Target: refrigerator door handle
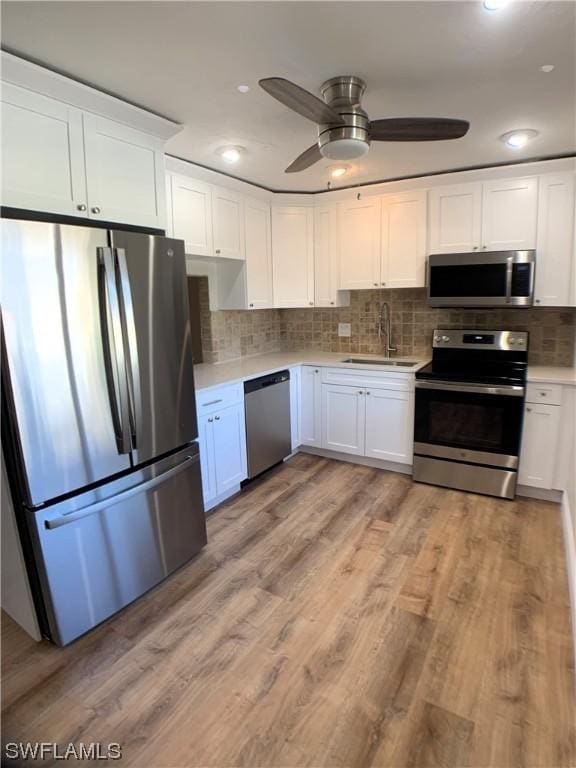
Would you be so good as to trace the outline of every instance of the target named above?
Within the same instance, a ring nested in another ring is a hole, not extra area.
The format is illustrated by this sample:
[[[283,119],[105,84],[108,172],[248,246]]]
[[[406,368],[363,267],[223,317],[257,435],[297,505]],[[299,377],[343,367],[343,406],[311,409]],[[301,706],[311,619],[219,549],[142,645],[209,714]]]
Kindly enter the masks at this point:
[[[124,342],[126,346],[128,359],[126,368],[128,380],[128,389],[130,408],[130,419],[132,443],[133,450],[138,448],[138,427],[141,422],[142,414],[142,398],[140,386],[140,371],[135,323],[132,296],[125,252],[124,248],[114,248],[115,262],[117,269],[118,287],[121,304],[121,312],[123,324]]]
[[[45,528],[52,530],[67,525],[94,514],[104,509],[126,500],[143,492],[150,490],[182,472],[195,462],[199,462],[199,454],[188,456],[178,465],[146,481],[121,492],[116,495],[97,502],[75,511],[70,512],[53,519],[45,520],[44,524]]]
[[[111,248],[99,247],[97,251],[100,311],[106,377],[118,452],[120,454],[129,454],[131,449],[128,414],[128,394],[125,370],[125,361],[120,310],[114,275],[114,265]],[[110,323],[108,319],[108,311],[110,316]]]

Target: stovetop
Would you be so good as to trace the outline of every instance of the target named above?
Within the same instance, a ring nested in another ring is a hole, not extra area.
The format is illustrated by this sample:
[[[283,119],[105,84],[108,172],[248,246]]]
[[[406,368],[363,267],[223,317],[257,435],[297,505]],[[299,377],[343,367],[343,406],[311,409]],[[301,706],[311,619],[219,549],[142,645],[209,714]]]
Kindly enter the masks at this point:
[[[460,382],[479,383],[489,385],[513,385],[524,386],[526,381],[527,367],[526,363],[513,363],[507,364],[482,362],[476,364],[469,360],[459,362],[455,360],[447,361],[437,361],[433,361],[416,373],[416,379],[440,380],[454,382]]]

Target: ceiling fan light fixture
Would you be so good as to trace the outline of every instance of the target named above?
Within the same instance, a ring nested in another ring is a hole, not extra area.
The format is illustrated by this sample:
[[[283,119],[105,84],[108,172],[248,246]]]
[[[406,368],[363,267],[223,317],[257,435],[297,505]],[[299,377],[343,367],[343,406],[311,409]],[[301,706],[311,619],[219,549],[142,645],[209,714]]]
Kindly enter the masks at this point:
[[[487,10],[492,11],[501,10],[504,6],[508,4],[508,0],[484,0],[483,7]]]
[[[319,148],[323,156],[329,159],[336,160],[348,160],[357,159],[365,155],[369,149],[369,144],[365,141],[357,139],[347,138],[343,138],[330,141]]]
[[[538,136],[538,131],[531,129],[521,129],[519,130],[511,131],[504,134],[499,138],[508,147],[516,150],[524,148],[528,142]]]

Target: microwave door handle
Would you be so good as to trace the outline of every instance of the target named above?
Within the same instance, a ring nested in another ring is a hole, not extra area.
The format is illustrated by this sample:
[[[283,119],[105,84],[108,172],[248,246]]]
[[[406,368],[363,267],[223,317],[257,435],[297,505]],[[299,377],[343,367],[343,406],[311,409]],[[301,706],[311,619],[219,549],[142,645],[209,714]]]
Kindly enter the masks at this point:
[[[509,255],[506,259],[506,302],[507,304],[511,303],[512,293],[513,271],[514,257]]]
[[[100,321],[104,354],[104,364],[113,423],[118,451],[119,454],[127,454],[131,450],[127,404],[127,385],[125,371],[125,363],[119,303],[114,275],[114,266],[111,249],[101,247],[97,249],[97,266]]]
[[[124,248],[114,248],[117,271],[118,291],[120,296],[123,337],[127,352],[127,364],[128,390],[130,409],[130,419],[133,449],[138,449],[138,436],[142,418],[142,401],[140,371],[137,342],[132,296],[126,258]]]

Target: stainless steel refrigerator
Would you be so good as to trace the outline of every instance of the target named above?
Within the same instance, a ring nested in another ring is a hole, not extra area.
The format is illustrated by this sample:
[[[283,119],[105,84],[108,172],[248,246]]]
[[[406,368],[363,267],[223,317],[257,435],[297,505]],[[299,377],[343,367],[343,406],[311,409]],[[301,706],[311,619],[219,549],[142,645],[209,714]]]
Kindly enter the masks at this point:
[[[1,305],[2,317],[2,440],[23,545],[44,631],[58,644],[68,643],[137,598],[191,558],[207,543],[199,461],[190,330],[183,245],[181,241],[129,232],[6,219],[2,221]]]

